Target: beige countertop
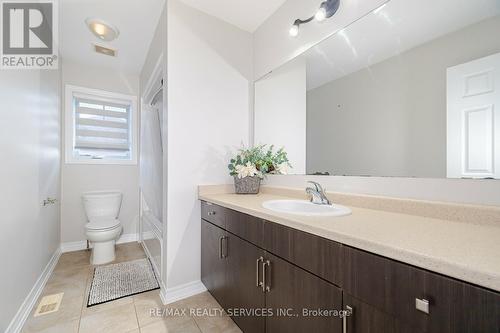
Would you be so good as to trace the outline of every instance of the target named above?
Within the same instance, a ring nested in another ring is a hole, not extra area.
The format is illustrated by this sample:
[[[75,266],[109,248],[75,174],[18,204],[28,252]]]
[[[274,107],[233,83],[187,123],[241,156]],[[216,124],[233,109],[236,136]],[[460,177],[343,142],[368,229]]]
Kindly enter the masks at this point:
[[[199,199],[209,202],[316,235],[354,247],[478,285],[500,291],[500,227],[492,225],[480,225],[364,208],[352,207],[352,215],[339,217],[309,217],[275,212],[262,207],[262,203],[267,200],[290,199],[288,196],[265,193],[254,195],[236,195],[236,194],[200,192]]]

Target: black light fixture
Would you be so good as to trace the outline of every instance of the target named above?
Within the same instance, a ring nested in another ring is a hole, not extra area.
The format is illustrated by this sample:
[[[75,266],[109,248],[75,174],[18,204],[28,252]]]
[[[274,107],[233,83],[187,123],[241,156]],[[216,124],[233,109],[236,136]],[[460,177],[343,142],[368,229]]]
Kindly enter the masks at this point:
[[[318,21],[323,21],[328,18],[332,17],[338,10],[340,5],[340,0],[326,0],[321,3],[320,7],[313,17],[303,20],[299,19],[295,20],[289,32],[290,36],[294,37],[298,36],[299,32],[299,28],[301,24],[305,24],[310,22],[314,19]]]

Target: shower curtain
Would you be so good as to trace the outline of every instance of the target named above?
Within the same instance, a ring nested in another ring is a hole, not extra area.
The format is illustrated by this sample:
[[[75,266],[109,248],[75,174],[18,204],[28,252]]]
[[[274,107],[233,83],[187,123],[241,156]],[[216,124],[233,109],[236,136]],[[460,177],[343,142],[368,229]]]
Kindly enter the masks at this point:
[[[162,222],[163,184],[163,157],[162,136],[161,123],[162,125],[163,104],[161,99],[151,106],[145,106],[141,113],[140,175],[140,185],[143,196],[144,214],[153,216],[157,222]]]

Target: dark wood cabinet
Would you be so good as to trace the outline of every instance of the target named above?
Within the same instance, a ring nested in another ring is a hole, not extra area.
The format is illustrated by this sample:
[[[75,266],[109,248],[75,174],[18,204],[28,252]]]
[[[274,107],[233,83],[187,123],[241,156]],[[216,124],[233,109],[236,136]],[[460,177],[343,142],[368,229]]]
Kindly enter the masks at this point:
[[[226,291],[225,306],[235,322],[241,328],[243,332],[254,333],[265,331],[265,318],[259,313],[254,312],[265,308],[265,296],[259,284],[261,264],[264,256],[264,251],[252,244],[230,233],[227,240],[226,277]]]
[[[480,287],[332,241],[327,239],[219,206],[202,202],[202,214],[201,233],[202,239],[201,268],[202,282],[243,331],[252,333],[277,332],[287,332],[409,333],[500,333],[500,294]],[[325,316],[328,310],[333,312],[352,308],[352,314],[344,318],[337,315]],[[310,310],[310,316],[304,316],[303,309]]]
[[[265,285],[266,289],[266,306],[273,311],[273,315],[266,317],[266,332],[300,333],[305,332],[325,332],[338,333],[342,332],[341,318],[333,314],[342,308],[342,291],[334,285],[288,262],[268,253],[265,258],[264,266],[266,270]]]
[[[202,239],[201,246],[201,280],[206,287],[214,297],[221,305],[226,303],[226,278],[225,271],[226,263],[223,257],[223,244],[227,233],[222,229],[206,221],[202,220],[201,225],[201,235]]]
[[[346,293],[392,316],[401,323],[404,323],[420,332],[435,333],[487,332],[500,333],[500,295],[496,293],[450,278],[360,250],[349,247],[344,247],[344,274],[342,286]],[[423,308],[416,305],[424,305]]]
[[[230,315],[237,325],[246,333],[283,332],[302,332],[312,328],[318,333],[325,332],[340,333],[342,329],[340,317],[333,315],[324,315],[329,311],[337,311],[342,309],[342,291],[338,287],[303,269],[264,250],[255,244],[263,244],[263,221],[247,215],[227,210],[215,210],[230,230],[224,230],[202,218],[202,281],[210,292]],[[243,239],[233,233],[248,237],[252,242]]]

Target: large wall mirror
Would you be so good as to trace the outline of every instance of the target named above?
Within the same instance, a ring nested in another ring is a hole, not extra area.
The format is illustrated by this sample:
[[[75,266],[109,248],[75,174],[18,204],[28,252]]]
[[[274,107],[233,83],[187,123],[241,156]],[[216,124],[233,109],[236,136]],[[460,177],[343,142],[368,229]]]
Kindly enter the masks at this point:
[[[391,0],[381,7],[325,40],[288,63],[255,82],[255,144],[270,143],[285,147],[289,154],[294,174],[316,174],[366,176],[387,176],[441,178],[500,178],[500,0],[443,0],[437,1]]]

